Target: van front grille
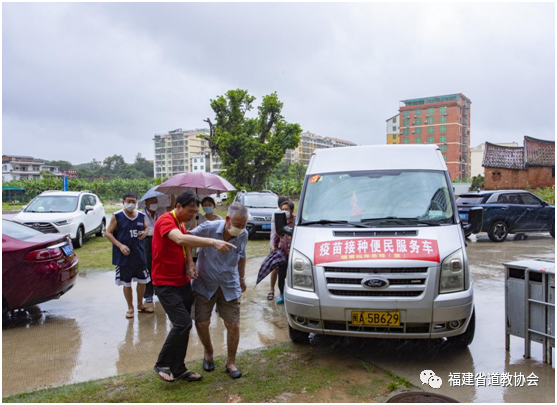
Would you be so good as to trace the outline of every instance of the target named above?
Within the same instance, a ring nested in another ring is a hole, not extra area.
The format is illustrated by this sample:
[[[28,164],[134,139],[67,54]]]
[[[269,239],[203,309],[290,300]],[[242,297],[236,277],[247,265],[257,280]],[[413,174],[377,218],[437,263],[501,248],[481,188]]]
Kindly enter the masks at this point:
[[[361,273],[378,274],[382,274],[415,273],[428,273],[428,267],[406,268],[362,268],[340,267],[324,267],[324,272],[347,273]]]
[[[339,296],[352,296],[385,297],[415,297],[420,296],[423,292],[423,290],[415,291],[394,291],[390,290],[378,291],[346,290],[329,289],[329,291],[332,295]]]

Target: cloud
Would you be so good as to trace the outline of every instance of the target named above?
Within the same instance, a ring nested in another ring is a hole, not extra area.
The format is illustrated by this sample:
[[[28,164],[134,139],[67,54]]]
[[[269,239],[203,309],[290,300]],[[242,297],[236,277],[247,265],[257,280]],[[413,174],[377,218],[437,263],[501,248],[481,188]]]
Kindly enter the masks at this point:
[[[472,146],[484,142],[521,141],[523,134],[554,140],[555,102],[555,73],[554,3],[443,4],[439,3],[357,4],[154,3],[34,4],[7,3],[3,9],[3,153],[26,154],[49,159],[63,159],[78,163],[121,153],[130,162],[137,152],[153,159],[153,135],[177,128],[204,127],[203,119],[213,116],[208,100],[233,88],[246,88],[259,99],[275,90],[285,104],[283,112],[287,120],[318,134],[343,138],[362,144],[385,144],[385,120],[397,112],[400,99],[462,92],[472,100]]]

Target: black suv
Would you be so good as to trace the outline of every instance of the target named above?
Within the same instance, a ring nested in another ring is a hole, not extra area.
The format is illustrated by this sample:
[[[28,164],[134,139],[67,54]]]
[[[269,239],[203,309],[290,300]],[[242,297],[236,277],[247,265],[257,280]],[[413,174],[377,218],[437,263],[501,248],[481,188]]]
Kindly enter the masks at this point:
[[[261,192],[248,192],[242,189],[236,196],[234,201],[243,204],[249,210],[249,218],[246,228],[249,232],[249,236],[252,237],[257,234],[263,234],[270,235],[271,227],[271,218],[275,210],[278,210],[278,196],[271,191],[265,190]]]

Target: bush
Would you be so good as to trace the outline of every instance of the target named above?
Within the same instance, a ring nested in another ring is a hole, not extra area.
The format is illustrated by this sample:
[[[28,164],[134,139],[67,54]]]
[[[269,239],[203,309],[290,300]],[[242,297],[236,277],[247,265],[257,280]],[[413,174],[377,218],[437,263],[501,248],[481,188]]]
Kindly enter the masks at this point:
[[[534,193],[543,200],[550,204],[551,205],[555,205],[555,185],[554,185],[550,187],[541,188],[534,190]]]

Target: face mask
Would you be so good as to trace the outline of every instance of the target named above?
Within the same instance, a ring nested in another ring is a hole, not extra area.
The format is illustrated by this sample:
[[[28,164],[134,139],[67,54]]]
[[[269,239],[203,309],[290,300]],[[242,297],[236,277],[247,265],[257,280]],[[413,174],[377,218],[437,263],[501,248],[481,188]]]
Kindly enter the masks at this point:
[[[156,211],[158,207],[158,204],[150,204],[149,209],[153,211]]]
[[[211,206],[206,206],[208,207],[203,207],[203,209],[206,214],[210,214],[213,213],[214,208]]]
[[[129,212],[133,212],[135,209],[136,205],[133,203],[124,203],[124,208]]]
[[[283,211],[285,214],[287,219],[291,217],[291,215],[290,211]]]
[[[242,233],[244,229],[241,228],[237,228],[231,225],[228,231],[228,232],[231,236],[235,237],[241,234]]]

